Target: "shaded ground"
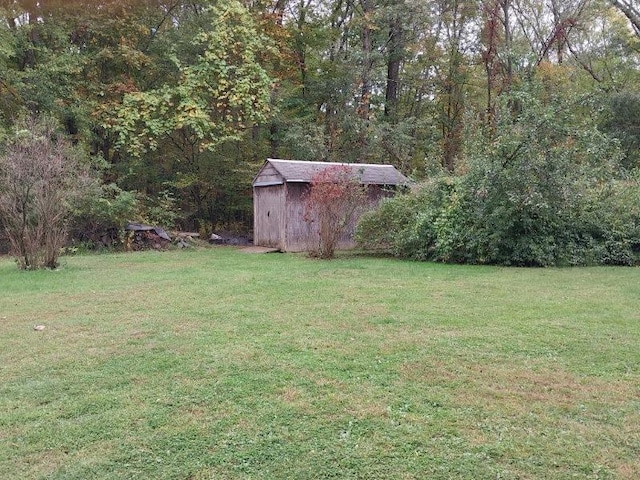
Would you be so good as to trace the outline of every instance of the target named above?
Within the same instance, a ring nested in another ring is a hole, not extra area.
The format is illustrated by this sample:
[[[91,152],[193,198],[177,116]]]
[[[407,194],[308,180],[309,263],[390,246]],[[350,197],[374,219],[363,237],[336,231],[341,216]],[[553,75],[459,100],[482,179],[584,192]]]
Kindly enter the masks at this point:
[[[252,237],[248,235],[222,231],[223,232],[215,232],[209,240],[210,243],[215,244],[224,245],[247,246],[252,245],[253,241]]]
[[[258,253],[256,254],[265,253],[273,253],[280,252],[280,250],[276,248],[267,247],[253,246],[248,246],[240,249],[241,253]]]

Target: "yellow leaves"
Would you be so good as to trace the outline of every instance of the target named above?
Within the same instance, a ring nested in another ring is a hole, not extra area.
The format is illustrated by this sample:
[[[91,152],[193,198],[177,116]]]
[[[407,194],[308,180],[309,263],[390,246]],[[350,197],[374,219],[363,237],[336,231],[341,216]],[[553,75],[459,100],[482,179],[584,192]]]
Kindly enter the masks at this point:
[[[539,64],[536,73],[536,75],[548,89],[553,89],[561,87],[566,87],[570,85],[572,76],[575,72],[575,68],[564,64],[555,64],[548,61],[544,61]]]

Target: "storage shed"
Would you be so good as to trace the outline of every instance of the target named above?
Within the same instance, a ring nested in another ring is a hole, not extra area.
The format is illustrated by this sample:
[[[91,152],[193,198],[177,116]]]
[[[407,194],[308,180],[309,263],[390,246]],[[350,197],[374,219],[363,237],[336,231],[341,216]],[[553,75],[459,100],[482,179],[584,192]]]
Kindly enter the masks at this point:
[[[319,235],[314,224],[304,221],[304,196],[314,175],[329,167],[338,165],[349,167],[360,183],[367,186],[369,205],[372,209],[382,198],[393,194],[397,187],[409,184],[409,180],[391,165],[357,164],[267,159],[253,181],[254,221],[254,245],[275,248],[288,252],[307,251],[314,243]],[[354,247],[353,235],[356,221],[337,244],[340,249]]]

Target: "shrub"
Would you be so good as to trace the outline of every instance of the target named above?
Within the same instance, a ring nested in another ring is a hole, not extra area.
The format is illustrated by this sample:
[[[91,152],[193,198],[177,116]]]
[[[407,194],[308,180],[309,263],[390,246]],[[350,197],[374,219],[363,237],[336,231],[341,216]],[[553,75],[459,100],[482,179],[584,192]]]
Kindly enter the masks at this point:
[[[384,199],[377,208],[362,215],[356,230],[356,239],[360,246],[367,249],[384,251],[399,256],[423,260],[433,258],[437,236],[435,222],[443,207],[449,200],[451,192],[455,189],[456,179],[451,177],[439,176],[414,187],[412,192]]]
[[[62,247],[65,243],[72,205],[80,199],[92,183],[89,171],[81,162],[79,152],[73,149],[56,131],[52,121],[31,119],[22,122],[0,159],[0,214],[10,245],[10,253],[16,260],[20,269],[56,268]]]
[[[591,196],[586,202],[578,218],[582,234],[578,243],[587,253],[587,259],[585,263],[593,263],[613,265],[632,265],[640,263],[640,182],[632,179],[611,182],[594,190]]]
[[[137,212],[140,207],[136,192],[122,190],[116,184],[107,184],[105,185],[95,185],[88,200],[74,210],[74,215],[71,232],[73,243],[83,245],[90,249],[111,248],[122,245],[125,233],[124,228],[128,222],[133,221],[137,218]]]
[[[638,263],[640,254],[640,190],[638,180],[620,180],[620,152],[617,143],[591,125],[579,123],[565,110],[540,104],[535,95],[529,96],[526,91],[514,93],[522,107],[516,112],[506,103],[498,116],[500,121],[494,133],[476,132],[467,146],[466,172],[459,176],[432,179],[424,189],[408,198],[391,200],[362,220],[358,237],[365,246],[386,248],[398,255],[422,260],[528,266],[603,264],[631,265]]]
[[[399,195],[391,198],[384,198],[375,210],[368,211],[361,216],[356,230],[355,237],[359,245],[367,249],[399,254],[399,237],[415,223],[418,210],[419,199],[417,195]]]
[[[71,234],[74,241],[91,249],[110,248],[123,246],[125,238],[125,226],[130,222],[135,222],[170,228],[174,226],[177,218],[175,200],[170,193],[164,192],[154,198],[132,191],[123,190],[115,184],[94,185],[89,198],[74,210]]]
[[[360,183],[351,168],[345,165],[334,165],[321,170],[312,177],[308,191],[304,199],[304,218],[307,223],[316,223],[318,235],[316,245],[312,247],[311,252],[321,258],[328,259],[333,257],[339,239],[360,213],[366,201],[366,190]]]

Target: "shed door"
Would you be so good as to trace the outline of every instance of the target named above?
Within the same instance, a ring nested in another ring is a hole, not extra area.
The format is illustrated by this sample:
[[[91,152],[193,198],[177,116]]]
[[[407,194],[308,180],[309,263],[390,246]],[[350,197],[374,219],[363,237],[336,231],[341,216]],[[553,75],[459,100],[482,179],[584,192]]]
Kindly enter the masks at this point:
[[[273,186],[254,187],[254,245],[261,246],[276,248],[283,248],[284,212],[284,190],[283,185],[271,185]]]

